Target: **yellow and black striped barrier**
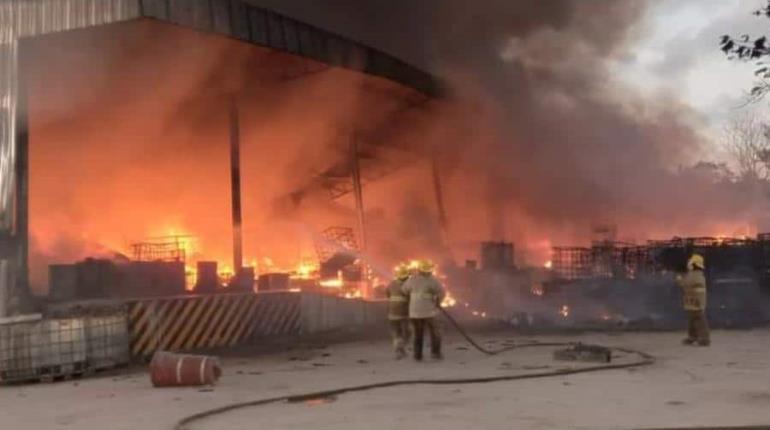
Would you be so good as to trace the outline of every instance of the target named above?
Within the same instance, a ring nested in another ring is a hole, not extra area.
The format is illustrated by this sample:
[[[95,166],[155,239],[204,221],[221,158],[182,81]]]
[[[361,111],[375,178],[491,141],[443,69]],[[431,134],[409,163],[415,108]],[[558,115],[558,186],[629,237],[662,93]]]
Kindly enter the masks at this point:
[[[244,344],[257,337],[277,335],[299,334],[301,329],[300,294],[286,293],[247,294],[228,294],[134,300],[129,303],[128,315],[131,340],[131,352],[133,357],[147,357],[157,350],[182,351],[239,345]]]

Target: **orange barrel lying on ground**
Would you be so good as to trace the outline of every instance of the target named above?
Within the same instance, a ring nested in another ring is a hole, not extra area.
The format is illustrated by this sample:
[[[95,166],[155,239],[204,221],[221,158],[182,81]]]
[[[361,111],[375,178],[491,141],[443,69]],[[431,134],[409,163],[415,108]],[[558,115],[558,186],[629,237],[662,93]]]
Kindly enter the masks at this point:
[[[177,354],[163,351],[159,351],[154,354],[150,364],[150,373],[153,386],[157,387],[180,386],[191,386],[210,385],[215,383],[221,375],[221,369],[218,358],[206,356]]]

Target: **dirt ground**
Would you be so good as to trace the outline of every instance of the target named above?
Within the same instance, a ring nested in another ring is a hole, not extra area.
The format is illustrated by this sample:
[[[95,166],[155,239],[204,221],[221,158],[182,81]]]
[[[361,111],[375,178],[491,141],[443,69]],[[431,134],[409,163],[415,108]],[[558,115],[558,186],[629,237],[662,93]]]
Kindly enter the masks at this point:
[[[389,429],[397,427],[426,429],[625,429],[685,426],[725,426],[770,424],[770,386],[767,372],[770,361],[770,328],[747,331],[716,331],[710,349],[680,346],[680,333],[604,333],[563,336],[524,336],[499,331],[478,336],[494,348],[508,341],[579,341],[639,349],[654,355],[658,361],[650,367],[538,379],[467,385],[397,387],[342,395],[328,402],[284,403],[233,411],[195,424],[193,429]],[[184,416],[230,403],[389,380],[455,378],[519,374],[586,365],[553,361],[553,348],[519,349],[489,358],[468,347],[459,337],[449,336],[444,362],[394,361],[386,339],[328,344],[317,342],[259,348],[223,358],[224,374],[218,385],[210,388],[152,389],[146,370],[139,369],[98,377],[57,383],[0,387],[0,428],[19,430],[67,429],[102,430],[170,429]],[[616,357],[619,362],[635,359],[629,355]]]

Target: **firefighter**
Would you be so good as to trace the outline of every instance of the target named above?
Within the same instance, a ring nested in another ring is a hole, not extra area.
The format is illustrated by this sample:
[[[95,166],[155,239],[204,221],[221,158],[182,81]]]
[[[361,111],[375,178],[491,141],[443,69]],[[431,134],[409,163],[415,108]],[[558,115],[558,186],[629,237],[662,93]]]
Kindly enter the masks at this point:
[[[441,335],[437,321],[438,308],[446,295],[445,288],[433,275],[434,265],[428,261],[421,261],[417,268],[417,273],[408,279],[404,284],[402,289],[404,293],[409,295],[409,315],[413,329],[413,354],[416,361],[422,361],[423,340],[425,329],[429,331],[431,342],[431,354],[434,359],[442,359],[441,342]]]
[[[688,326],[688,336],[681,342],[686,345],[691,345],[696,344],[700,346],[710,346],[710,338],[709,329],[705,314],[706,308],[706,282],[704,272],[705,267],[703,255],[693,254],[687,262],[687,270],[684,276],[678,277],[678,283],[683,291],[683,307],[687,314]]]
[[[409,339],[410,330],[409,323],[409,296],[402,291],[403,284],[410,278],[409,266],[400,263],[394,270],[394,278],[387,287],[386,293],[389,303],[388,317],[391,336],[397,360],[403,359],[406,355],[405,347]]]

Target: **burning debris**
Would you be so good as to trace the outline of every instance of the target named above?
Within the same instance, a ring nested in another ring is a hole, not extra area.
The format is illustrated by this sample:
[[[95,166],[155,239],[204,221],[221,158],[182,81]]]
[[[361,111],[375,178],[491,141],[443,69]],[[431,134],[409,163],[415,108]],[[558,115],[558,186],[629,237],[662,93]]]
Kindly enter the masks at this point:
[[[770,288],[767,263],[770,235],[759,235],[755,238],[677,238],[667,241],[650,241],[646,246],[597,241],[592,247],[553,247],[553,267],[490,267],[480,269],[470,266],[449,270],[449,281],[458,300],[472,316],[481,317],[482,313],[521,328],[547,327],[612,329],[673,328],[683,325],[681,309],[681,293],[675,282],[674,275],[682,270],[687,256],[696,251],[706,257],[709,294],[709,321],[718,326],[729,326],[759,324],[769,320]]]
[[[451,308],[456,306],[457,304],[457,300],[452,296],[450,292],[447,292],[447,293],[444,299],[441,304],[441,307],[446,308]]]
[[[531,293],[536,296],[543,296],[545,293],[545,287],[540,283],[534,283],[531,289]]]
[[[270,258],[263,258],[260,265],[253,258],[251,265],[243,267],[237,277],[229,265],[216,261],[202,261],[196,245],[197,239],[190,235],[169,235],[131,244],[129,248],[134,258],[130,259],[121,254],[111,259],[88,259],[69,265],[51,265],[49,279],[50,296],[56,300],[114,297],[128,297],[154,295],[179,295],[188,292],[199,294],[208,294],[220,292],[252,292],[256,289],[263,291],[312,291],[352,298],[363,298],[359,261],[345,256],[337,260],[336,277],[328,277],[330,265],[335,265],[334,260],[337,256],[322,264],[306,259],[300,262],[292,269],[282,269],[274,264]],[[257,276],[255,267],[259,267],[265,271]]]
[[[202,291],[224,290],[234,283],[246,288],[254,277],[242,272],[252,270],[258,275],[290,273],[291,289],[314,289],[350,297],[368,297],[372,275],[360,256],[364,232],[344,226],[357,218],[346,200],[350,193],[307,197],[300,208],[282,212],[275,207],[276,200],[312,181],[331,166],[341,167],[325,177],[320,190],[351,188],[350,148],[351,130],[356,132],[360,179],[367,182],[384,176],[396,160],[419,158],[411,139],[393,132],[401,121],[415,122],[415,107],[426,103],[430,97],[406,85],[317,63],[317,59],[274,53],[261,47],[158,23],[135,22],[49,36],[44,43],[30,42],[28,58],[46,58],[45,68],[29,60],[30,121],[33,129],[31,195],[32,283],[39,295],[46,292],[48,264],[80,261],[97,256],[90,244],[134,256],[134,261],[177,261],[185,264],[187,290],[197,290],[199,262],[216,262],[217,286],[207,277]],[[329,261],[335,254],[356,255],[353,262]],[[51,159],[52,146],[62,144],[69,150]],[[106,68],[82,66],[85,58],[94,58]],[[244,239],[235,253],[231,230]],[[164,90],[151,95],[145,91],[149,82]],[[173,82],[157,83],[156,76],[178,76]],[[316,258],[307,258],[321,242],[325,248]],[[158,237],[130,245],[129,238]],[[56,195],[58,203],[54,208],[45,203]],[[49,68],[59,68],[55,78],[47,75]],[[239,180],[230,184],[228,178],[238,172]],[[114,124],[109,127],[97,127],[93,124]],[[94,130],[87,137],[82,130]]]

